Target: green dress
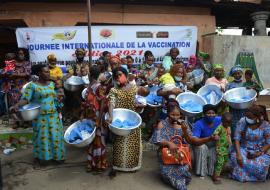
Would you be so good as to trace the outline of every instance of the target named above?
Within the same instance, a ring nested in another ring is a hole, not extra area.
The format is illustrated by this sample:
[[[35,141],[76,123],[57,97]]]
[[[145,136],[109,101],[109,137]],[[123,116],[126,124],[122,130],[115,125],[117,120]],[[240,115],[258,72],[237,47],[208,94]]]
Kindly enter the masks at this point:
[[[229,147],[229,143],[227,139],[227,135],[225,130],[223,126],[221,125],[219,125],[216,129],[213,134],[219,136],[219,140],[216,143],[216,147],[217,159],[215,165],[215,174],[219,176],[221,172],[223,167],[227,161],[228,159]]]
[[[22,99],[28,100],[30,102],[37,103],[41,104],[41,108],[40,115],[36,119],[32,121],[33,131],[33,150],[34,158],[37,158],[41,160],[65,160],[65,152],[63,128],[62,122],[57,111],[57,106],[56,93],[54,89],[54,83],[51,82],[49,85],[44,86],[31,82],[26,88],[22,97]]]

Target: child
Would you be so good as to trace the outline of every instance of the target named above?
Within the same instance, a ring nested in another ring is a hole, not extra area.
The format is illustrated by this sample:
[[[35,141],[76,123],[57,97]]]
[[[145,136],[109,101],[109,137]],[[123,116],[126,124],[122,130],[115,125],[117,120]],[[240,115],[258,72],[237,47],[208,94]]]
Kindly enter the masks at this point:
[[[171,89],[176,88],[176,84],[174,79],[171,75],[170,73],[165,73],[167,74],[163,74],[159,79],[160,83],[163,87],[163,90],[168,91],[173,90]]]
[[[257,91],[258,92],[260,92],[262,89],[260,85],[255,81],[253,79],[253,71],[248,69],[248,70],[245,71],[245,78],[246,82],[244,82],[243,86],[249,88],[251,88]]]
[[[56,80],[55,83],[55,90],[57,94],[57,98],[56,102],[57,110],[59,114],[59,118],[62,119],[62,109],[64,104],[63,104],[65,96],[63,86],[62,80]]]
[[[213,134],[219,137],[219,139],[220,140],[216,141],[216,151],[217,157],[215,165],[214,174],[212,177],[213,182],[216,184],[220,184],[221,182],[220,175],[222,170],[228,159],[229,149],[229,148],[232,144],[231,137],[231,131],[230,127],[232,122],[232,115],[228,112],[227,112],[222,115],[222,124],[217,127]]]
[[[85,85],[86,88],[90,82],[89,81],[87,68],[83,66],[81,68],[81,77]]]

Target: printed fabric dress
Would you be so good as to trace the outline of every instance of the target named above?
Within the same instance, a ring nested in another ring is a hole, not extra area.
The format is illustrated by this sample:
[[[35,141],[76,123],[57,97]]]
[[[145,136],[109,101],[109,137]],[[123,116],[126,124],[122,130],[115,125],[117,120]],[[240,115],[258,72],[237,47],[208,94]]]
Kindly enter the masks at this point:
[[[187,186],[191,180],[191,174],[189,170],[189,166],[187,165],[164,165],[162,162],[161,158],[159,158],[160,164],[160,169],[161,175],[164,180],[172,185],[175,189],[180,190],[187,190]],[[172,137],[176,135],[181,136],[183,136],[183,132],[182,129],[175,129],[171,127],[169,122],[166,118],[165,120],[162,120],[163,128],[158,130],[159,129],[155,130],[150,140],[151,143],[156,144],[162,142],[163,140],[170,141]],[[187,130],[189,131],[187,132],[191,134],[191,130]],[[186,143],[185,141],[182,143]]]
[[[121,171],[135,171],[141,168],[142,155],[141,128],[136,128],[138,129],[133,130],[127,137],[115,135],[113,145],[113,169]],[[114,105],[114,108],[122,108],[129,109],[135,111],[135,97],[137,90],[137,86],[132,86],[128,89],[112,88],[109,93],[109,99],[110,103]]]
[[[94,140],[89,146],[87,152],[88,168],[97,169],[105,169],[109,166],[108,165],[106,154],[106,144],[105,140],[107,133],[107,132],[106,128],[102,125],[101,125],[97,127],[96,131],[96,135]],[[103,101],[107,106],[107,101],[106,99],[105,92],[101,92],[104,90],[103,86],[98,83],[93,84],[93,85],[88,87],[86,95],[86,101],[82,104],[82,108],[85,113],[86,118],[91,119],[96,122],[99,117],[101,105],[101,101]]]
[[[18,77],[10,79],[6,79],[3,85],[3,90],[8,93],[8,105],[11,106],[15,105],[20,99],[21,97],[21,90],[24,84],[25,84],[29,81],[31,72],[31,66],[30,62],[24,62],[22,63],[17,63],[15,64],[15,68],[12,74],[12,75],[16,74],[17,75],[24,74],[28,76],[24,77]]]
[[[51,81],[50,84],[46,86],[39,85],[35,83],[31,82],[26,88],[22,97],[22,99],[28,100],[29,102],[41,104],[41,108],[40,115],[36,119],[32,121],[33,131],[33,150],[34,158],[37,158],[41,160],[65,160],[65,152],[63,128],[62,122],[57,111],[56,98],[56,93],[54,89],[54,85]]]
[[[268,171],[270,163],[270,155],[265,153],[260,156],[253,159],[248,159],[247,156],[248,152],[252,154],[258,151],[261,151],[265,145],[270,144],[270,126],[268,122],[263,122],[260,127],[254,130],[250,129],[251,128],[246,127],[246,122],[243,117],[239,122],[236,129],[234,140],[238,140],[241,144],[240,149],[243,160],[243,167],[240,167],[237,162],[236,156],[236,152],[237,151],[233,150],[230,155],[230,163],[233,169],[232,176],[233,179],[243,182],[252,181],[250,182],[261,181],[265,181]],[[245,137],[242,136],[245,132]]]

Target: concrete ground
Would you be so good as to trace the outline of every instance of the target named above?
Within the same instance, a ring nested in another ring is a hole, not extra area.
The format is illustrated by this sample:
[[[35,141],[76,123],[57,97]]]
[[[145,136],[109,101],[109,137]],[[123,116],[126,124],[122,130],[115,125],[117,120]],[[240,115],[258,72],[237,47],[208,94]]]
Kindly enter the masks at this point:
[[[90,173],[86,173],[84,168],[85,156],[84,149],[80,149],[71,147],[67,147],[68,152],[66,164],[59,166],[49,166],[39,169],[34,169],[33,165],[31,148],[24,150],[20,150],[16,151],[9,156],[1,154],[3,179],[4,181],[4,190],[89,190],[93,189],[98,190],[149,190],[153,189],[158,190],[169,190],[173,188],[163,182],[159,176],[158,165],[155,151],[144,152],[143,156],[143,165],[141,170],[135,173],[118,173],[115,178],[111,179],[105,174],[101,175],[94,175]],[[241,183],[228,179],[224,179],[222,185],[214,185],[209,177],[202,179],[193,175],[191,184],[188,187],[189,190],[202,190],[206,189],[225,190],[231,189],[234,190],[270,190],[270,180],[263,183]]]

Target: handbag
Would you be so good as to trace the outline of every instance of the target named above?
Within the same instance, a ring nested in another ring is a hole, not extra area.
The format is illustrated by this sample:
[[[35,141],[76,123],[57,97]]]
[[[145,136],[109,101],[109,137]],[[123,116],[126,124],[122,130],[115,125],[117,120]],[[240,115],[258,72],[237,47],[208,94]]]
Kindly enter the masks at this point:
[[[191,160],[191,154],[189,148],[190,147],[186,144],[183,144],[182,141],[182,137],[180,136],[174,136],[169,140],[172,142],[173,142],[177,141],[178,143],[177,157],[171,153],[171,151],[166,147],[162,148],[162,153],[161,157],[162,157],[163,164],[168,165],[183,165],[188,164],[190,168],[192,167]]]

